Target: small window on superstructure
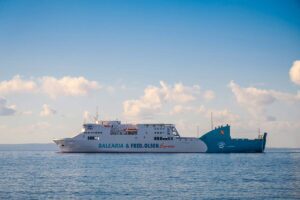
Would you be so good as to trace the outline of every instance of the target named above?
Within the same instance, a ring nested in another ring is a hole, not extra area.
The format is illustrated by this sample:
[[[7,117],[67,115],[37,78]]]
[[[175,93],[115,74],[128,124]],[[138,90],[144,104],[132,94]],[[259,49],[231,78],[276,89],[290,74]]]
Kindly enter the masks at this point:
[[[88,125],[87,128],[88,130],[92,130],[93,128],[93,126],[92,125]]]
[[[88,136],[88,140],[99,140],[101,139],[97,136]]]

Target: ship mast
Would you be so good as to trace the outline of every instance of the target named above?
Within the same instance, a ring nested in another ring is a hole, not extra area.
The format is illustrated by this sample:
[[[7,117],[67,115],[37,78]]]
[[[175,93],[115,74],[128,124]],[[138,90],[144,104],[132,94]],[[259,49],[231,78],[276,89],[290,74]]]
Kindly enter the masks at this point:
[[[211,130],[213,130],[213,113],[211,111]]]
[[[96,124],[98,124],[99,123],[98,116],[99,118],[98,107],[97,105],[96,110],[96,114],[94,118]]]

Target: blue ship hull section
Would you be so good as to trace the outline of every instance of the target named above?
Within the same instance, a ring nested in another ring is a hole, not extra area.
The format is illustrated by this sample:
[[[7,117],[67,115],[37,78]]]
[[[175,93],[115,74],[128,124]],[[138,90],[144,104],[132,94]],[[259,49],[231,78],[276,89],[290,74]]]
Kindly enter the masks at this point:
[[[207,146],[207,153],[260,153],[264,152],[266,141],[267,133],[264,133],[264,135],[262,138],[250,140],[251,139],[232,139],[230,135],[230,127],[228,124],[227,126],[223,126],[215,129],[207,133],[198,139],[201,139]]]

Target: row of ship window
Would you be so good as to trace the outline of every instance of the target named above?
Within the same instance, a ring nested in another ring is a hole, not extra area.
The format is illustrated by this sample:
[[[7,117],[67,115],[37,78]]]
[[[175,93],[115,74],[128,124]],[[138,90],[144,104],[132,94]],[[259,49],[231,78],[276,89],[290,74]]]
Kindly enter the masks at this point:
[[[154,137],[154,140],[173,140],[173,137],[166,137],[168,138],[160,137]]]
[[[83,132],[86,134],[102,134],[102,132]]]
[[[154,132],[154,134],[163,134],[165,132]]]

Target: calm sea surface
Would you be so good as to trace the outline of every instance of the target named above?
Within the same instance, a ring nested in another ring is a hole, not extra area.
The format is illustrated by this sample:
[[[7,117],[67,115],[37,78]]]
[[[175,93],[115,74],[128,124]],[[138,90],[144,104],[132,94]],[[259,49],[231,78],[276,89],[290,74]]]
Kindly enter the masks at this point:
[[[300,199],[300,149],[269,149],[265,154],[66,154],[58,153],[54,150],[40,151],[20,150],[16,151],[11,150],[0,150],[0,199],[271,199],[275,198],[284,199]]]

